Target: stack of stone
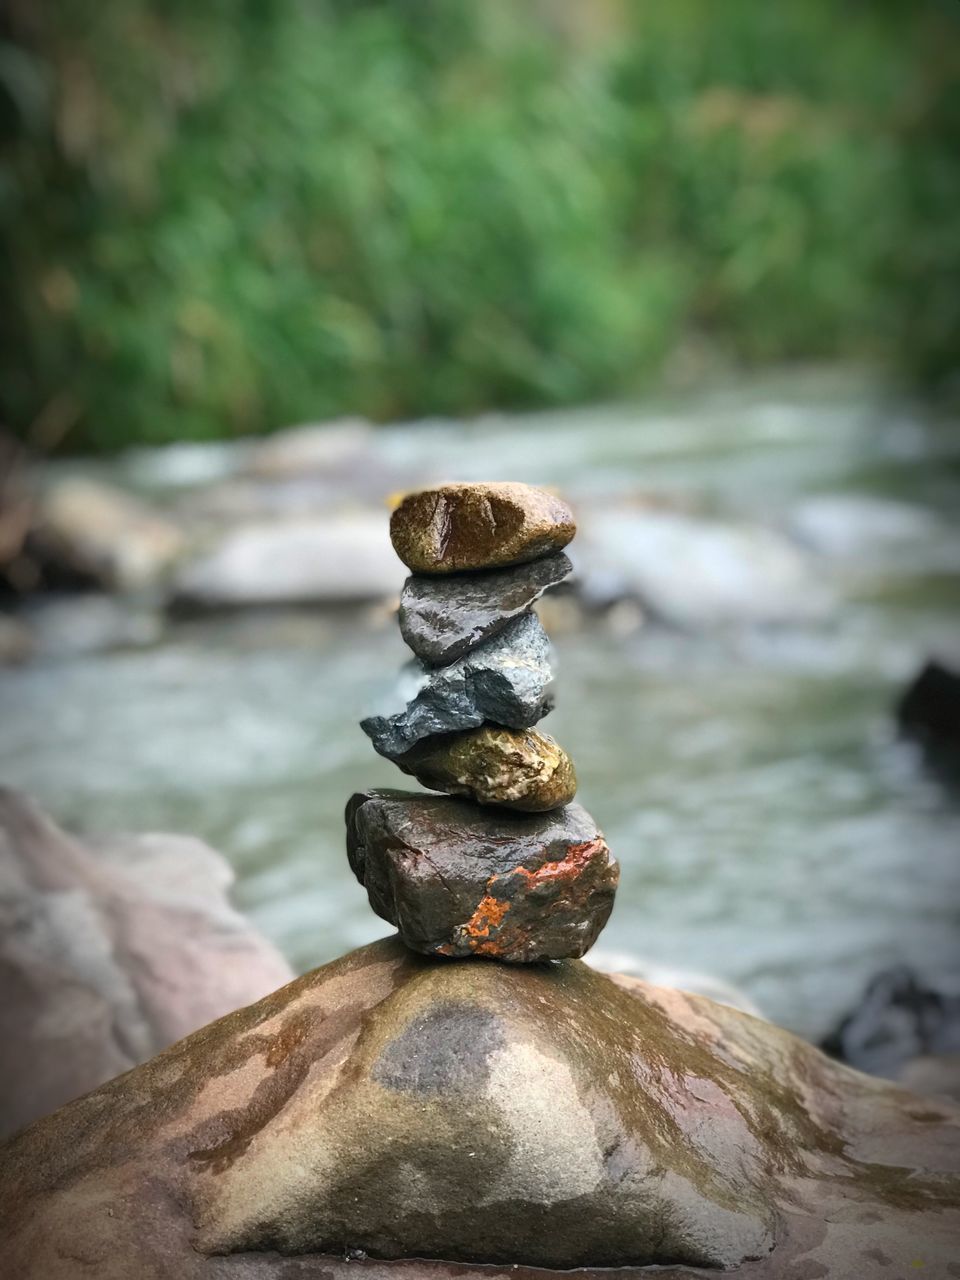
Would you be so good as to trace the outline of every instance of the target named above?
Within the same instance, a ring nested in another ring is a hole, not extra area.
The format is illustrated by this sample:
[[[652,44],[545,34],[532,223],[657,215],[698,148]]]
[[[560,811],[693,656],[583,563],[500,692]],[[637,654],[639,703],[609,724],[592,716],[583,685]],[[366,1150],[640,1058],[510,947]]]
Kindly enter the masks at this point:
[[[544,591],[567,578],[572,566],[562,550],[576,533],[570,508],[547,492],[521,484],[448,484],[406,496],[391,518],[392,545],[412,573],[402,591],[399,618],[402,636],[417,657],[404,672],[403,706],[392,715],[370,717],[361,723],[378,752],[441,796],[378,789],[353,796],[346,811],[348,856],[375,912],[396,926],[405,945],[418,952],[449,957],[486,956],[513,963],[582,956],[593,944],[611,912],[619,870],[595,822],[574,800],[576,780],[571,759],[553,739],[533,728],[552,707],[550,644],[532,607]]]

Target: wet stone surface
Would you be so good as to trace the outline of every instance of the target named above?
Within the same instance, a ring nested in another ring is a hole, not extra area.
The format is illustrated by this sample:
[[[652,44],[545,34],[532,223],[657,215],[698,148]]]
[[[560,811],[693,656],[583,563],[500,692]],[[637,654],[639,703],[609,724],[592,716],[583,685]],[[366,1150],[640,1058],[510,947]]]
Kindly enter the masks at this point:
[[[534,730],[509,730],[496,725],[484,725],[478,729],[426,739],[396,761],[400,768],[430,789],[469,798],[480,804],[493,805],[529,812],[542,812],[563,806],[573,800],[577,786],[574,768],[568,755],[553,738]]]
[[[548,589],[562,582],[572,571],[573,566],[565,554],[557,553],[523,565],[481,573],[440,577],[415,574],[406,580],[400,600],[399,625],[404,640],[417,656],[431,666],[446,666],[501,630],[513,618],[526,611]]]
[[[570,507],[544,490],[520,483],[459,483],[439,486],[408,495],[393,512],[390,525],[391,540],[400,559],[415,573],[440,574],[469,570],[481,570],[529,562],[566,546],[577,532]]]
[[[510,622],[501,632],[449,666],[434,670],[415,662],[408,670],[413,691],[404,710],[390,716],[370,716],[360,723],[380,754],[392,759],[409,751],[415,744],[432,735],[478,727],[486,721],[518,729],[531,727],[551,709],[550,643],[539,621],[534,614],[524,614]]]
[[[518,815],[480,809],[462,800],[386,790],[354,794],[346,808],[347,850],[351,868],[367,890],[372,909],[396,926],[405,945],[421,953],[454,957],[483,956],[517,964],[583,955],[596,940],[612,909],[620,870],[592,817],[576,803],[546,814]]]
[[[418,957],[391,938],[356,951],[219,1020],[15,1136],[0,1157],[0,1217],[5,1274],[21,1280],[162,1280],[440,1280],[570,1280],[573,1267],[580,1280],[640,1280],[656,1264],[658,1280],[736,1275],[754,1280],[870,1280],[879,1275],[956,1276],[960,1109],[851,1072],[773,1025],[698,997],[594,972],[578,961],[516,967]]]

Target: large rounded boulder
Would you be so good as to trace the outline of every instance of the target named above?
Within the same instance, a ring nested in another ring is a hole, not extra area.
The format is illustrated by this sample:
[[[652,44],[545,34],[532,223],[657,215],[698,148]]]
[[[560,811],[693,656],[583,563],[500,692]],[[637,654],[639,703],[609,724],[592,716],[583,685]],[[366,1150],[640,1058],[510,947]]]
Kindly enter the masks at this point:
[[[388,1280],[388,1273],[417,1280],[511,1275],[520,1267],[592,1269],[660,1264],[663,1276],[711,1275],[747,1262],[750,1277],[844,1277],[904,1273],[920,1259],[931,1275],[948,1275],[960,1224],[960,1112],[851,1072],[784,1032],[707,1000],[598,974],[577,960],[515,969],[480,960],[444,961],[414,956],[392,938],[363,948],[226,1017],[25,1131],[0,1152],[0,1211],[6,1267],[21,1280],[229,1277],[335,1280]]]

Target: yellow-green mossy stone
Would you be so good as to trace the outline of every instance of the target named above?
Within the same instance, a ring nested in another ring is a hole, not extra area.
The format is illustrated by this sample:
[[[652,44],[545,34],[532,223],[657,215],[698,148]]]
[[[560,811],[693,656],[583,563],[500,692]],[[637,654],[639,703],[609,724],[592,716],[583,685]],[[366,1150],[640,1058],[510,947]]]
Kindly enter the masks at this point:
[[[436,574],[489,569],[528,562],[565,547],[575,535],[576,525],[570,508],[560,499],[542,489],[519,483],[483,483],[450,483],[407,495],[393,512],[390,524],[391,541],[400,559],[415,573]]]
[[[577,783],[573,763],[565,751],[552,737],[534,730],[513,730],[494,725],[484,725],[477,729],[437,736],[424,741],[398,760],[399,767],[430,789],[470,798],[482,805],[494,805],[529,812],[543,812],[567,805],[576,793]]]

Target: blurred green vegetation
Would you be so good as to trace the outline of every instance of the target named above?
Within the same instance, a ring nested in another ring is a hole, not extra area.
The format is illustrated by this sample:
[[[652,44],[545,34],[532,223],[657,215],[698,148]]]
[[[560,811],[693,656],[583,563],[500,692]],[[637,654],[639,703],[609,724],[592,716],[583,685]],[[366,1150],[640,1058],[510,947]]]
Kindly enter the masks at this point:
[[[626,393],[700,351],[743,362],[832,357],[873,359],[931,380],[951,370],[960,322],[958,7],[954,0],[806,0],[776,6],[752,0],[393,0],[97,0],[8,0],[0,54],[0,220],[8,298],[3,310],[0,391],[5,419],[41,447],[95,447],[230,435],[348,411],[383,418],[584,400]]]

